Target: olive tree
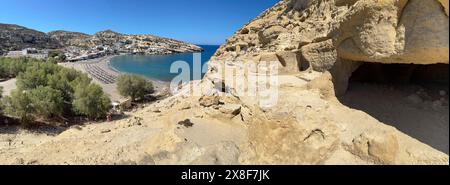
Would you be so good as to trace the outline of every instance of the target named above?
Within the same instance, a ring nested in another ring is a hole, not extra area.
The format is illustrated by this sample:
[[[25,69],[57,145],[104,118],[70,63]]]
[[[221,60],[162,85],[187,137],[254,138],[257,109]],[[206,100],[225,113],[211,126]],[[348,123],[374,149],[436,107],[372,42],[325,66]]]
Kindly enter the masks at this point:
[[[30,97],[28,92],[20,90],[16,90],[12,91],[11,96],[8,96],[2,99],[3,104],[5,108],[5,112],[10,115],[16,117],[20,119],[22,124],[28,124],[35,119],[34,114],[35,111],[33,106],[32,105],[32,101]]]
[[[13,91],[10,96],[4,97],[0,100],[0,105],[6,114],[21,119],[22,123],[27,124],[37,119],[48,119],[75,115],[86,116],[93,119],[106,115],[110,107],[110,101],[109,97],[105,95],[101,87],[92,83],[92,79],[87,75],[73,69],[67,69],[52,63],[39,60],[24,58],[13,59],[0,57],[0,73],[5,71],[9,74],[0,75],[0,78],[8,78],[17,76],[17,90]],[[1,97],[1,89],[0,91],[0,99]]]
[[[148,81],[144,78],[136,75],[123,75],[118,78],[117,85],[117,89],[122,96],[129,97],[134,101],[137,99],[143,99],[145,96],[154,92],[154,88],[152,82]]]
[[[73,105],[74,111],[79,114],[85,115],[92,119],[96,119],[105,116],[108,112],[111,106],[111,102],[108,96],[104,94],[103,90],[99,85],[93,84],[86,85],[88,86],[79,85],[75,88],[75,92],[74,96]]]
[[[44,118],[51,118],[55,116],[62,116],[63,112],[63,107],[64,103],[61,91],[47,87],[39,87],[35,89],[34,89],[29,92],[29,97],[32,103],[34,113],[36,116],[40,116]]]

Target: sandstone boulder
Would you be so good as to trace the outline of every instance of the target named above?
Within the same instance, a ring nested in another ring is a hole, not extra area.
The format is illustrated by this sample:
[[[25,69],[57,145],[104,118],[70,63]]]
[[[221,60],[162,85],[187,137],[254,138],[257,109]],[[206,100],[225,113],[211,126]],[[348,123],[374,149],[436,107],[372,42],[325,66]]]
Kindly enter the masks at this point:
[[[399,146],[397,139],[394,133],[386,132],[381,132],[379,133],[365,133],[354,139],[353,142],[355,151],[362,157],[366,157],[371,159],[378,163],[387,164],[393,164],[395,163],[398,150]]]
[[[399,1],[387,1],[384,3],[378,3],[374,1],[365,1],[361,0],[359,4],[355,4],[354,9],[348,12],[345,16],[344,20],[339,29],[339,35],[338,40],[343,41],[337,43],[339,57],[349,60],[388,63],[402,63],[429,64],[444,63],[448,64],[449,60],[449,46],[449,24],[448,17],[441,6],[438,1],[432,0],[427,1],[415,0],[409,0],[407,3]]]
[[[277,39],[280,33],[286,32],[286,29],[280,26],[273,26],[261,32],[259,32],[259,38],[261,43],[265,44],[269,43],[273,40]]]
[[[226,114],[235,116],[239,114],[241,111],[241,105],[237,104],[227,104],[220,106],[219,110],[223,113]]]
[[[307,69],[307,64],[301,62],[300,52],[284,51],[280,51],[282,52],[277,52],[276,54],[282,66],[279,73],[282,74],[296,74],[305,69],[306,67]]]
[[[219,103],[220,97],[216,96],[203,96],[199,101],[201,106],[208,107],[210,107],[214,105],[218,105]]]

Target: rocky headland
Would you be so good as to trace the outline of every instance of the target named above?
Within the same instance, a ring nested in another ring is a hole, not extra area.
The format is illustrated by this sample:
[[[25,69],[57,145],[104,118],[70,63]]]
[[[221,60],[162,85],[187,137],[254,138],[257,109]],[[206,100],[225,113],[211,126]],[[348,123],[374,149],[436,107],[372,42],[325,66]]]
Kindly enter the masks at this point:
[[[128,35],[119,33],[109,30],[102,31],[91,35],[76,32],[60,31],[54,31],[47,33],[41,32],[16,25],[4,24],[0,24],[0,55],[5,54],[9,51],[20,50],[27,48],[46,49],[56,49],[64,51],[69,60],[79,60],[112,54],[124,53],[131,54],[166,54],[188,52],[197,52],[202,51],[202,48],[192,44],[172,39],[164,38],[151,35]]]

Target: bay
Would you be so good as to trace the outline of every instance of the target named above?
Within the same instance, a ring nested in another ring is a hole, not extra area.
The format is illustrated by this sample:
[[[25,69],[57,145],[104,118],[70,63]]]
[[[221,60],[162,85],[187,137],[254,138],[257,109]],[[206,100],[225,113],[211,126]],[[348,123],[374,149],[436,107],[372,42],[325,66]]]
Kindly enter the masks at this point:
[[[184,61],[188,63],[190,67],[192,80],[199,80],[197,79],[192,79],[193,61],[193,53],[177,53],[179,54],[161,55],[124,55],[115,57],[111,60],[109,65],[114,69],[120,72],[124,73],[140,75],[150,79],[165,82],[169,82],[175,77],[181,73],[181,71],[178,73],[170,73],[170,69],[173,63],[177,61]],[[211,58],[219,47],[220,46],[206,45],[200,45],[204,50],[201,54],[201,62],[202,66]],[[202,78],[204,75],[202,73]]]

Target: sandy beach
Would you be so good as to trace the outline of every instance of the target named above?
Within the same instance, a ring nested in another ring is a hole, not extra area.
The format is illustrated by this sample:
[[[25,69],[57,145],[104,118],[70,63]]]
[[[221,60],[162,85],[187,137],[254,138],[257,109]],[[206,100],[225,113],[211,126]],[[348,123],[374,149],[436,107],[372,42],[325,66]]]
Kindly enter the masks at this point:
[[[127,98],[122,97],[118,92],[116,88],[116,80],[122,73],[110,67],[109,63],[111,59],[116,56],[106,56],[100,58],[94,59],[75,62],[59,63],[62,67],[72,68],[83,72],[87,74],[92,78],[94,82],[102,87],[105,93],[109,95],[112,101],[123,101]],[[149,79],[153,82],[156,92],[158,93],[167,91],[169,84],[167,83]]]

